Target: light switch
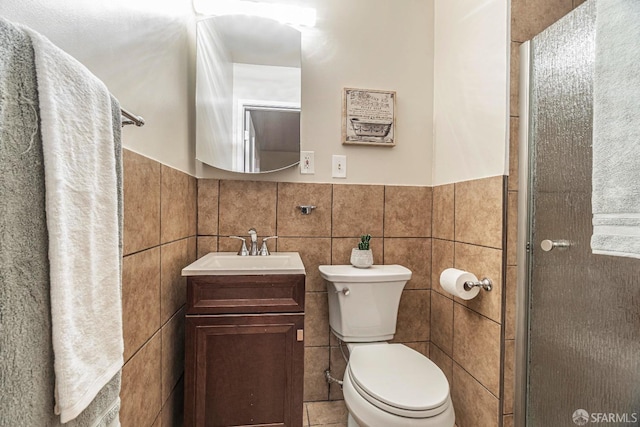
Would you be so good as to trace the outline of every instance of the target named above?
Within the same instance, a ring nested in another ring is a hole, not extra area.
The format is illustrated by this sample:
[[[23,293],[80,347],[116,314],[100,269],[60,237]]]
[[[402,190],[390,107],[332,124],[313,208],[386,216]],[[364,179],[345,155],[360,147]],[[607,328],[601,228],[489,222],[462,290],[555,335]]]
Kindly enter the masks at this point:
[[[347,169],[347,160],[345,155],[332,155],[332,178],[346,178]]]

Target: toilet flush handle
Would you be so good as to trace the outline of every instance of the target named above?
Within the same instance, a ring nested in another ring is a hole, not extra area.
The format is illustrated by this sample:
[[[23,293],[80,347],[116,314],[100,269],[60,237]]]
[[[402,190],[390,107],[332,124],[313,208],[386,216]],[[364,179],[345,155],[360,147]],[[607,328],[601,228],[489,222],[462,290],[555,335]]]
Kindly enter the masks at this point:
[[[338,290],[334,292],[337,293],[341,293],[345,296],[347,296],[351,293],[350,292],[349,288],[346,287],[341,290]]]

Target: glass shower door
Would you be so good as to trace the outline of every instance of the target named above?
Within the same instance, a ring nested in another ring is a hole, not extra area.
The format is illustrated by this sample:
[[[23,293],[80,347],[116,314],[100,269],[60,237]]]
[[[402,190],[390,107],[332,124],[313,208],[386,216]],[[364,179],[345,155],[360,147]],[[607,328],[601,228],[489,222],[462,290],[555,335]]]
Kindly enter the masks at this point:
[[[574,426],[597,422],[608,426],[638,426],[640,414],[640,260],[591,254],[591,177],[592,85],[595,45],[595,2],[590,0],[531,41],[529,109],[529,224],[528,353],[526,411],[527,426],[538,427]]]

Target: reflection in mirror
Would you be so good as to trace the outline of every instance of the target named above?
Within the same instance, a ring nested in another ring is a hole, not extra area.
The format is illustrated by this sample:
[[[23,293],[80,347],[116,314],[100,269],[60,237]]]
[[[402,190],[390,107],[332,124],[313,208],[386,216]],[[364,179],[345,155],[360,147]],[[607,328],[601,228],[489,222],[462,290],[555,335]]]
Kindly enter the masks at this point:
[[[300,139],[300,124],[301,72],[300,64],[301,34],[296,29],[269,19],[242,15],[227,15],[208,18],[197,23],[196,133],[196,157],[199,161],[221,169],[237,172],[254,173],[274,171],[296,165],[299,161]]]

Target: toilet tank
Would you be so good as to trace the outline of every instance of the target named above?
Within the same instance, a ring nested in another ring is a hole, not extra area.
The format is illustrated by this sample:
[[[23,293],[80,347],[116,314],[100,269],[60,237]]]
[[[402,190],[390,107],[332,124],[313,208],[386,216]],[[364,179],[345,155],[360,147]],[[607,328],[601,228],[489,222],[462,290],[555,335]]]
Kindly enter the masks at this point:
[[[325,279],[327,284],[329,311],[329,321],[332,332],[341,340],[345,342],[373,342],[390,340],[395,334],[399,304],[402,291],[406,283],[411,277],[411,271],[405,267],[398,265],[375,265],[365,269],[356,268],[350,265],[324,265],[319,267],[320,274]]]

